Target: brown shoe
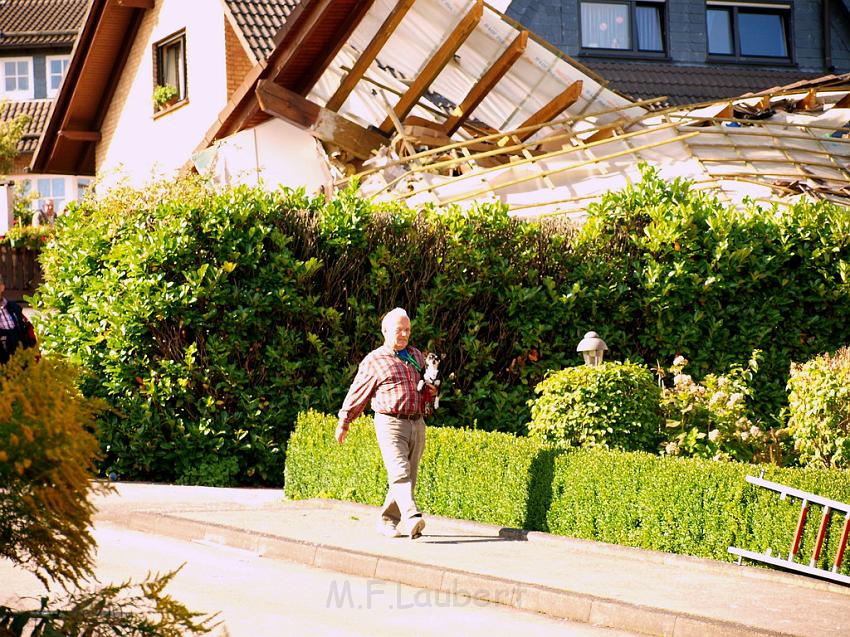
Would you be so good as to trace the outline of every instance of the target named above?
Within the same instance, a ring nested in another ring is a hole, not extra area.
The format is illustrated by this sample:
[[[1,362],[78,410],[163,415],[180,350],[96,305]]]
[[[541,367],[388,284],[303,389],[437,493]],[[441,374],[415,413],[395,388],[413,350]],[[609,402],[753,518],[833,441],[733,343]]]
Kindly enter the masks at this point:
[[[407,519],[405,526],[405,534],[409,536],[412,540],[421,537],[423,529],[425,528],[425,521],[420,513]]]

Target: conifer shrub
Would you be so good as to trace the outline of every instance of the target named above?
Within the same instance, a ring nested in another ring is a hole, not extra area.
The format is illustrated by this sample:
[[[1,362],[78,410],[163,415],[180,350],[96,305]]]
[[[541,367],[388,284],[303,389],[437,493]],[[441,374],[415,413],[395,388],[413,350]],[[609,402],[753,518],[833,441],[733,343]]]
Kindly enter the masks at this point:
[[[800,455],[800,462],[809,465],[845,469],[850,468],[850,348],[844,347],[832,354],[822,354],[802,364],[792,364],[788,383],[789,395],[789,428],[796,449]]]
[[[98,450],[98,444],[93,432],[97,403],[82,396],[75,385],[76,371],[73,367],[52,357],[41,358],[32,350],[18,350],[6,364],[0,367],[0,555],[33,572],[43,581],[76,582],[91,571],[95,543],[90,531],[94,509],[89,496],[104,489],[91,479]]]

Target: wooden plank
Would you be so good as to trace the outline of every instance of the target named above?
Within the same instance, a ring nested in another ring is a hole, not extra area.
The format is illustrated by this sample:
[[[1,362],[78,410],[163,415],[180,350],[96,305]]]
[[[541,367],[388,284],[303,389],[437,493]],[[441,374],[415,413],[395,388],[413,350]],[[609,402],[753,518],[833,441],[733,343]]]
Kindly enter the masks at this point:
[[[523,128],[540,124],[551,121],[557,117],[565,110],[577,101],[581,94],[583,84],[581,80],[577,80],[561,93],[527,119],[519,128]],[[520,141],[524,141],[534,133],[534,131],[527,131],[516,135]]]
[[[384,46],[401,22],[416,0],[400,0],[395,6],[357,60],[349,73],[345,76],[334,94],[328,101],[325,107],[333,111],[338,111]]]
[[[444,128],[446,135],[450,137],[460,128],[489,93],[493,89],[525,51],[529,34],[528,30],[522,30],[497,60],[480,79],[451,116],[445,123]]]
[[[834,104],[832,108],[850,108],[850,91],[847,94]]]
[[[818,106],[817,93],[815,89],[809,89],[804,98],[796,102],[795,106],[795,110],[812,110]]]
[[[148,9],[152,9],[155,4],[155,0],[116,0],[115,4],[120,7],[133,8]]]
[[[59,131],[58,136],[70,140],[88,142],[99,142],[101,139],[101,133],[98,131],[94,131],[72,130],[64,129]]]
[[[374,4],[374,0],[359,0],[349,14],[349,19],[342,23],[333,38],[330,39],[327,50],[317,55],[315,63],[312,67],[310,75],[297,87],[297,91],[306,97],[333,61],[342,47],[349,39],[352,33],[359,25],[366,14]]]
[[[257,85],[256,94],[260,109],[267,114],[284,120],[310,133],[319,140],[334,144],[362,160],[371,156],[371,151],[386,143],[386,138],[357,124],[334,112],[320,106],[296,93],[267,80],[260,80]]]
[[[394,111],[399,120],[404,120],[427,89],[449,62],[475,28],[483,15],[483,0],[475,0],[474,5],[461,20],[431,59],[427,63],[408,89],[395,106]],[[379,127],[383,132],[388,133],[393,130],[393,122],[389,115]]]

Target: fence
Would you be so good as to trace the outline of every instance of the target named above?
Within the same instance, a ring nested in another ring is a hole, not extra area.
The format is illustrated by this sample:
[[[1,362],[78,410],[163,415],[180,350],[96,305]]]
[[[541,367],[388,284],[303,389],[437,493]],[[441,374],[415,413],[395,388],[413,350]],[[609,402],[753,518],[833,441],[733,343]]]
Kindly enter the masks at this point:
[[[9,300],[21,301],[25,295],[31,295],[42,281],[42,272],[38,260],[39,252],[26,248],[0,246],[0,274],[5,282],[6,290],[5,295]]]

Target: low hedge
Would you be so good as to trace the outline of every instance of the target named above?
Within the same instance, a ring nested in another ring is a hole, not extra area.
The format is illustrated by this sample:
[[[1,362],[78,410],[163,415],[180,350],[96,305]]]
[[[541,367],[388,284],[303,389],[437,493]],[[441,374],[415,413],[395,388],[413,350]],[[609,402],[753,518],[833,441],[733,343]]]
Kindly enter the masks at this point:
[[[545,519],[548,481],[537,484],[539,447],[531,440],[500,433],[451,428],[429,427],[426,448],[420,465],[416,494],[418,505],[432,514],[516,527],[542,524]],[[289,442],[285,474],[285,496],[294,499],[318,497],[348,500],[374,505],[382,504],[387,488],[386,475],[374,434],[372,418],[363,417],[352,423],[347,440],[340,446],[334,438],[336,418],[312,411],[300,414]]]
[[[417,502],[428,513],[661,551],[729,561],[736,559],[726,550],[730,546],[787,557],[800,509],[799,499],[780,500],[778,493],[747,484],[745,476],[757,472],[761,467],[737,463],[655,456],[646,453],[600,450],[557,450],[528,439],[500,433],[430,427],[417,490]],[[372,418],[362,418],[354,423],[344,446],[334,441],[335,418],[312,412],[300,415],[287,450],[286,495],[294,499],[326,497],[380,505],[386,490],[386,477],[372,428]],[[763,478],[843,502],[850,502],[850,476],[843,470],[783,469],[765,465]],[[809,563],[821,515],[820,506],[812,509],[800,549],[801,562]],[[819,566],[831,567],[844,518],[839,514],[832,519]],[[850,573],[850,561],[846,561],[840,572]]]
[[[641,453],[578,451],[555,457],[552,502],[547,515],[548,530],[553,533],[603,542],[723,560],[734,559],[727,551],[729,545],[762,553],[769,548],[774,556],[787,557],[800,511],[800,499],[779,500],[779,493],[748,484],[744,478],[759,469],[751,465],[695,459],[661,458]],[[823,470],[783,469],[765,467],[764,478],[842,502],[850,502],[850,476],[843,472]],[[823,567],[834,558],[844,516],[833,517],[821,557]],[[816,506],[810,512],[800,551],[800,555],[810,556],[820,520],[821,508]],[[845,564],[842,571],[850,572]]]

